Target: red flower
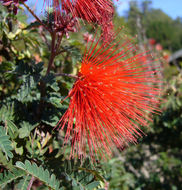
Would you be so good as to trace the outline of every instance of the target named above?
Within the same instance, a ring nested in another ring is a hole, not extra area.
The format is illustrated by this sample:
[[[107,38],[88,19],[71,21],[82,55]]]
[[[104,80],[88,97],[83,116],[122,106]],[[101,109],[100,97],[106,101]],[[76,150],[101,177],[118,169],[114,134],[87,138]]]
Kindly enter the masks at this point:
[[[73,14],[75,14],[75,16],[85,20],[88,22],[91,22],[100,24],[108,22],[108,19],[112,18],[114,11],[113,7],[113,3],[109,0],[75,0],[75,10],[72,10]]]
[[[71,11],[74,16],[86,21],[90,23],[96,23],[101,26],[103,34],[103,40],[109,40],[113,30],[113,25],[112,21],[114,12],[113,4],[111,0],[75,0],[75,3],[73,11],[72,9]]]
[[[150,40],[149,38],[149,43],[152,47],[153,46],[156,44],[156,40],[152,38]]]
[[[70,140],[72,141],[71,157],[79,156],[81,159],[86,156],[86,144],[88,144],[90,157],[94,160],[99,154],[102,158],[106,155],[111,155],[113,147],[117,147],[123,149],[130,142],[136,143],[138,137],[142,136],[142,132],[139,126],[148,126],[147,121],[152,119],[147,116],[147,112],[154,112],[158,110],[157,106],[158,102],[157,97],[160,92],[158,85],[159,80],[155,77],[155,73],[160,71],[155,69],[155,65],[154,65],[150,54],[142,53],[136,54],[137,48],[128,41],[122,43],[118,42],[111,44],[102,44],[99,48],[99,40],[87,50],[83,58],[80,70],[78,74],[78,78],[69,93],[70,101],[69,107],[57,125],[63,130],[66,126],[65,144]]]
[[[114,10],[112,1],[108,0],[44,0],[44,5],[46,5],[48,7],[53,7],[54,11],[60,11],[62,12],[71,13],[73,17],[75,17],[83,19],[87,21],[88,22],[101,23],[105,18],[106,20],[108,19],[108,15],[111,15],[112,17]]]

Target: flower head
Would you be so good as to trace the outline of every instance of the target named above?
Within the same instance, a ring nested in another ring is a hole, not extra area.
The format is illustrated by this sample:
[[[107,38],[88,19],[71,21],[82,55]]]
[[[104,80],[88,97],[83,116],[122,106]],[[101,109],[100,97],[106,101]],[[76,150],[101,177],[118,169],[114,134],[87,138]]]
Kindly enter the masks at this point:
[[[71,13],[73,17],[75,17],[83,19],[87,21],[88,22],[100,23],[104,21],[102,20],[108,20],[109,16],[112,16],[114,11],[113,6],[113,4],[111,0],[44,0],[44,4],[48,7],[53,7],[54,11],[56,12],[60,11],[61,12],[68,13],[66,14]]]
[[[71,10],[72,13],[75,17],[80,18],[84,21],[86,21],[90,23],[96,23],[101,26],[103,33],[103,38],[104,40],[108,40],[112,34],[113,29],[113,25],[112,21],[114,13],[114,9],[113,4],[111,0],[75,0],[74,5],[74,9]]]
[[[160,91],[158,84],[160,81],[154,73],[158,72],[150,54],[148,53],[137,53],[137,49],[129,40],[114,42],[112,44],[104,43],[99,46],[99,41],[93,42],[89,49],[86,51],[82,61],[80,70],[78,74],[78,78],[69,93],[70,101],[69,107],[61,119],[58,124],[61,129],[67,127],[66,131],[65,142],[66,144],[70,139],[72,143],[71,157],[79,156],[81,158],[86,156],[86,144],[88,144],[90,157],[94,160],[99,154],[102,158],[106,155],[111,155],[114,147],[117,147],[121,149],[131,142],[136,143],[138,137],[142,136],[142,132],[139,126],[148,126],[147,121],[151,120],[146,113],[158,111],[157,105],[158,103],[157,96],[159,95]]]
[[[112,18],[114,12],[113,5],[112,1],[108,0],[75,0],[75,10],[72,10],[73,14],[75,14],[76,17],[86,20],[87,22],[91,22],[100,24],[108,22],[108,19]]]

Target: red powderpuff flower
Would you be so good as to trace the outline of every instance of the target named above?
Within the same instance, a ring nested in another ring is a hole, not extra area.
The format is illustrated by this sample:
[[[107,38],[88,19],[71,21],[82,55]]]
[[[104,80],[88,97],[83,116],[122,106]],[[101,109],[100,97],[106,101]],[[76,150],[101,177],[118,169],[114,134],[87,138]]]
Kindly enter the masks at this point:
[[[53,7],[54,11],[57,12],[71,13],[73,17],[75,17],[83,19],[87,21],[88,22],[92,22],[102,24],[100,23],[105,22],[106,24],[106,19],[108,22],[108,18],[113,15],[114,10],[113,8],[113,4],[111,0],[44,0],[44,5],[46,5],[48,7]]]
[[[103,34],[103,40],[107,41],[108,40],[109,40],[112,35],[113,31],[113,25],[112,21],[114,13],[114,9],[113,4],[111,0],[75,0],[74,3],[74,9],[71,10],[73,16],[80,18],[90,23],[96,23],[101,26]]]
[[[89,49],[85,51],[85,52],[78,75],[78,77],[69,93],[70,101],[69,107],[58,123],[58,124],[62,131],[66,127],[65,143],[71,140],[72,146],[70,156],[73,158],[78,156],[81,159],[86,156],[86,145],[88,144],[90,157],[94,160],[99,156],[104,159],[108,155],[112,155],[112,151],[114,147],[122,149],[131,142],[136,143],[138,137],[142,136],[142,132],[139,126],[148,126],[147,122],[152,120],[147,113],[159,111],[157,107],[158,103],[157,97],[160,92],[159,84],[160,80],[155,73],[160,71],[154,64],[152,67],[152,71],[150,65],[154,62],[149,53],[137,53],[137,48],[128,40],[121,42],[121,40],[113,43],[104,43],[99,46],[101,37],[97,42],[93,42]]]
[[[72,10],[72,12],[75,16],[85,20],[88,22],[98,23],[99,24],[106,23],[106,20],[107,22],[109,18],[113,16],[114,10],[112,1],[108,0],[75,0],[74,3],[75,9]]]

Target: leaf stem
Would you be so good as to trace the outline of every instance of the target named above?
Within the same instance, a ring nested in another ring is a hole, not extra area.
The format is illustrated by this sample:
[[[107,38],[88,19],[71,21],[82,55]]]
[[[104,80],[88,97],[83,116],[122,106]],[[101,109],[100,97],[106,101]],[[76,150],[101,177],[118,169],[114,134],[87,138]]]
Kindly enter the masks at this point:
[[[30,190],[32,186],[35,179],[35,177],[33,175],[32,177],[27,188],[27,190]]]

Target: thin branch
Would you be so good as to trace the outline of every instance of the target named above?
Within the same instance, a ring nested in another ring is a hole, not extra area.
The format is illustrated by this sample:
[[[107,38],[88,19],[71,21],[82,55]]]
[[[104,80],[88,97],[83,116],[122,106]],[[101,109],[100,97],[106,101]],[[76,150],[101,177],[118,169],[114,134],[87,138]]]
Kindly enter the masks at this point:
[[[43,27],[51,33],[53,32],[42,22],[34,12],[30,9],[28,5],[26,5],[23,1],[22,3],[32,15]]]
[[[56,56],[64,52],[66,52],[66,50],[61,50],[56,52]]]
[[[54,61],[54,58],[62,51],[59,51],[59,48],[63,37],[64,33],[60,33],[62,34],[58,37],[57,44],[56,42],[56,34],[55,31],[52,35],[51,51],[51,54],[47,70],[46,75],[50,72],[51,67]]]
[[[31,188],[35,179],[35,177],[33,175],[32,177],[27,188],[27,190],[31,190]]]
[[[62,31],[61,35],[58,36],[58,40],[56,46],[56,53],[54,54],[59,55],[59,48],[64,34]]]
[[[50,36],[52,37],[51,48],[51,53],[49,61],[47,70],[46,75],[49,74],[52,64],[56,55],[55,43],[56,41],[56,33],[55,32]]]
[[[58,73],[54,75],[57,76],[64,76],[72,78],[78,79],[79,77],[75,75],[64,73]]]
[[[43,40],[47,46],[49,50],[51,49],[50,44],[49,44],[46,36],[42,30],[41,33],[40,33]]]

